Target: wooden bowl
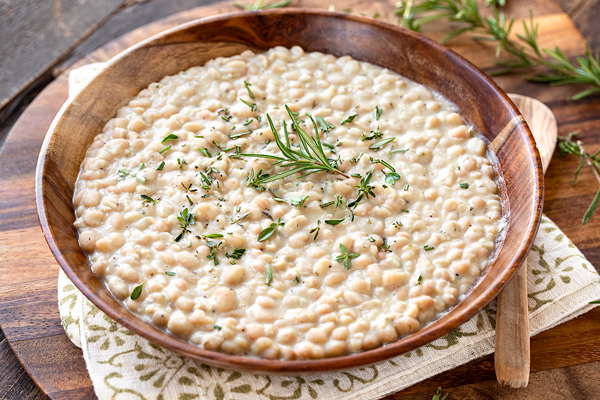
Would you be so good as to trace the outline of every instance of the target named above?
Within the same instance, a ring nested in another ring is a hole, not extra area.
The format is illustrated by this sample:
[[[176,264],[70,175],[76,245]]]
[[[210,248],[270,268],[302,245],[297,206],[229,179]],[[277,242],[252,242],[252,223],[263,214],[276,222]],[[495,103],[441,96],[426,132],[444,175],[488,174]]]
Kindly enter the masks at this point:
[[[530,131],[519,112],[503,91],[487,76],[459,55],[416,33],[382,22],[347,14],[310,10],[281,9],[223,15],[192,22],[167,31],[143,42],[113,58],[105,69],[74,98],[67,101],[51,126],[40,153],[36,177],[36,196],[39,218],[47,241],[59,264],[80,291],[110,317],[134,332],[169,350],[219,367],[285,373],[306,373],[342,369],[375,363],[409,351],[433,341],[464,323],[492,300],[511,278],[524,260],[532,243],[540,221],[543,196],[542,165]],[[307,51],[318,51],[339,56],[348,55],[392,70],[440,93],[455,103],[468,123],[475,127],[496,159],[495,169],[507,225],[487,268],[467,296],[446,314],[421,330],[394,343],[362,353],[335,358],[300,361],[275,361],[231,355],[205,350],[146,323],[119,303],[95,276],[78,244],[72,201],[75,181],[87,147],[106,122],[113,117],[118,109],[150,83],[220,56],[232,56],[248,49],[260,52],[275,46],[291,47],[298,44]]]

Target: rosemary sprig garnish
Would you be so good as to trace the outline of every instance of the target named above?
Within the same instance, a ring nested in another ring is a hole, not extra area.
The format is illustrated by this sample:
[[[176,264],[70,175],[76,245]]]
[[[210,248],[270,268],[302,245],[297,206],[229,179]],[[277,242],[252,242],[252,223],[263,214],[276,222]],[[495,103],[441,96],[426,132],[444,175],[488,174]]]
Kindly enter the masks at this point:
[[[334,161],[326,157],[324,148],[319,136],[317,124],[313,118],[309,116],[312,122],[315,131],[314,135],[307,134],[299,125],[292,111],[291,111],[287,105],[285,107],[292,121],[292,125],[297,133],[300,140],[300,145],[296,147],[291,145],[289,134],[285,122],[283,124],[285,144],[281,139],[277,131],[269,114],[267,114],[269,124],[275,138],[276,143],[283,156],[278,156],[266,154],[241,154],[242,156],[253,157],[276,160],[272,165],[278,165],[283,168],[288,168],[286,171],[258,180],[258,184],[271,182],[298,173],[304,173],[298,179],[302,178],[317,172],[323,171],[335,173],[348,178],[350,177],[337,168]]]
[[[574,186],[577,180],[579,174],[583,167],[587,163],[591,167],[594,175],[600,184],[600,149],[592,154],[586,152],[581,141],[573,141],[573,137],[577,135],[577,132],[570,132],[566,137],[558,136],[559,141],[558,146],[560,153],[564,155],[571,154],[580,158],[578,167],[574,174],[574,178],[572,185]],[[582,225],[584,225],[590,221],[600,201],[600,187],[587,210],[582,220]]]
[[[548,72],[525,78],[532,81],[548,83],[552,85],[563,85],[577,83],[593,86],[575,95],[571,99],[576,100],[600,91],[600,59],[598,55],[592,55],[588,45],[584,56],[577,57],[574,64],[566,57],[558,47],[551,49],[540,48],[538,40],[538,24],[534,23],[532,14],[529,22],[523,20],[524,35],[516,34],[517,40],[510,38],[515,19],[507,19],[496,7],[504,4],[504,0],[490,0],[485,2],[495,9],[494,14],[486,17],[482,16],[476,0],[410,0],[398,2],[395,14],[403,17],[402,24],[412,30],[419,31],[423,24],[445,19],[457,25],[442,40],[442,44],[467,32],[474,33],[473,40],[496,42],[496,56],[498,57],[503,49],[512,56],[512,59],[497,62],[499,68],[491,73],[496,75],[513,72],[524,68],[539,67],[545,68]]]
[[[247,90],[249,97],[254,100],[255,98],[255,97],[250,88],[251,85],[252,87],[252,84],[246,81],[244,81],[244,84]]]

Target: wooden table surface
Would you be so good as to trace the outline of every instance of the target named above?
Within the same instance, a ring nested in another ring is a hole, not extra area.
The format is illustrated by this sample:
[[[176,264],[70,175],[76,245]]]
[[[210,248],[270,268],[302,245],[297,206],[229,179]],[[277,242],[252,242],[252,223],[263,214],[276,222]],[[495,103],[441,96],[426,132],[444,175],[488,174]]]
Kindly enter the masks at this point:
[[[94,12],[80,6],[87,4],[72,0],[55,0],[51,13],[44,7],[33,7],[37,0],[11,0],[0,3],[0,31],[7,40],[0,42],[0,122],[0,141],[4,139],[20,114],[38,92],[74,62],[99,46],[135,28],[173,13],[213,2],[209,1],[180,0],[174,3],[168,0],[135,1],[111,0],[95,7]],[[488,356],[418,384],[394,396],[403,399],[429,399],[440,384],[451,394],[449,398],[498,399],[502,398],[587,399],[600,398],[600,312],[596,310],[537,336],[532,341],[532,373],[529,388],[518,391],[499,387],[494,381],[493,356]],[[16,268],[20,262],[36,262],[36,255],[29,250],[41,245],[34,206],[23,186],[30,187],[37,154],[27,146],[27,140],[34,140],[26,134],[21,138],[12,135],[0,155],[0,294],[10,293],[12,287],[5,278],[19,273]],[[596,220],[582,228],[579,222],[597,187],[591,172],[584,170],[576,187],[572,188],[570,184],[577,161],[555,154],[546,178],[545,212],[561,227],[596,267],[600,266],[600,223]],[[568,20],[559,16],[563,10],[572,18],[596,51],[600,50],[600,29],[595,22],[600,13],[594,0],[533,1],[524,4],[514,1],[509,1],[508,14],[518,17],[526,17],[530,6],[538,18],[555,18],[555,29],[542,32],[544,42],[550,45],[558,44],[572,56],[583,50],[583,42]],[[594,150],[600,146],[600,95],[576,102],[568,102],[563,99],[574,92],[574,88],[555,88],[523,82],[518,76],[497,79],[506,90],[534,96],[549,104],[558,117],[560,135],[577,129],[582,139]],[[29,333],[41,330],[57,330],[53,337],[56,348],[47,348],[49,341],[40,343],[24,338],[10,342],[21,356],[34,353],[38,365],[28,365],[34,374],[51,398],[94,398],[91,388],[82,384],[75,391],[47,390],[51,383],[39,381],[39,369],[52,368],[56,349],[67,349],[74,354],[71,367],[81,369],[83,365],[80,355],[60,331],[60,325],[36,326],[36,318],[31,318],[31,326],[26,327]],[[0,330],[0,399],[48,399],[47,395],[38,388],[24,370]],[[35,314],[35,310],[19,308],[20,299],[43,296],[36,291],[35,277],[18,277],[31,292],[12,293],[13,302],[4,302],[0,307],[12,307],[17,312]],[[485,48],[475,51],[460,40],[454,48],[482,67],[490,67],[493,59]],[[375,10],[389,11],[395,1],[339,1],[335,4],[350,4],[356,13]],[[24,44],[12,36],[25,24],[34,21],[28,27],[38,27],[40,31],[30,35],[29,53],[21,51]],[[4,247],[15,235],[28,236],[31,231],[31,243],[24,242],[18,249]],[[35,117],[35,107],[57,107],[61,104],[40,104],[39,99],[27,112]],[[16,326],[5,320],[1,324],[10,339]],[[296,0],[295,4],[302,6],[319,5],[318,1]],[[35,64],[26,63],[33,53],[39,55]],[[6,85],[7,70],[15,78],[10,85]],[[6,62],[8,53],[13,55],[12,65]],[[64,379],[69,381],[69,370],[64,370]],[[56,276],[56,271],[49,271],[48,276]],[[15,17],[25,15],[20,23]],[[59,389],[62,382],[54,382]]]

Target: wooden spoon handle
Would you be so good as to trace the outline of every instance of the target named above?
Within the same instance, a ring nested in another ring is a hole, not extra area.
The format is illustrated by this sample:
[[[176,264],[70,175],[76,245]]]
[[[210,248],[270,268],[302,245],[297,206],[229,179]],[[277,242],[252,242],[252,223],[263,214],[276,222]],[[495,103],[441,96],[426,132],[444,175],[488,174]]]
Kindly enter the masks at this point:
[[[516,388],[526,387],[528,383],[530,370],[530,346],[527,289],[527,262],[525,261],[513,278],[498,297],[496,323],[495,352],[495,367],[497,379],[500,384]]]

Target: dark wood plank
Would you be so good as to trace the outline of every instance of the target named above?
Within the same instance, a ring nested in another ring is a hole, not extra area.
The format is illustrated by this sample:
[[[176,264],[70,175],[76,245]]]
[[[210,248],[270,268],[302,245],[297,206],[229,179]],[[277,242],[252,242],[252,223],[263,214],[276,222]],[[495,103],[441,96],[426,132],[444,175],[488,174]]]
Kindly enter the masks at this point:
[[[84,37],[90,33],[109,15],[124,4],[124,0],[112,0],[85,2],[74,0],[56,0],[50,1],[21,0],[0,3],[0,34],[2,41],[0,48],[0,110],[50,69],[58,60]]]
[[[41,400],[48,398],[35,384],[23,368],[11,349],[7,340],[6,341],[0,332],[0,356],[2,372],[0,374],[0,399],[13,400]]]
[[[81,350],[71,343],[67,336],[62,334],[32,339],[12,343],[13,350],[20,355],[21,360],[25,357],[30,360],[27,365],[28,373],[35,377],[38,385],[52,398],[54,393],[78,391],[91,386],[91,381],[87,375],[87,371]],[[55,373],[47,374],[51,370]]]
[[[565,8],[580,31],[588,41],[592,50],[595,52],[600,52],[600,31],[597,26],[599,10],[598,9],[598,2],[594,0],[581,0],[577,1],[571,0],[560,0],[565,3]]]
[[[54,74],[56,76],[74,63],[110,41],[135,29],[148,24],[152,22],[189,9],[216,3],[223,0],[180,0],[176,1],[168,0],[152,0],[148,1],[135,3],[108,18],[108,20],[87,38],[80,43],[71,53],[68,58],[55,69]],[[234,8],[228,6],[228,9],[234,10]]]

